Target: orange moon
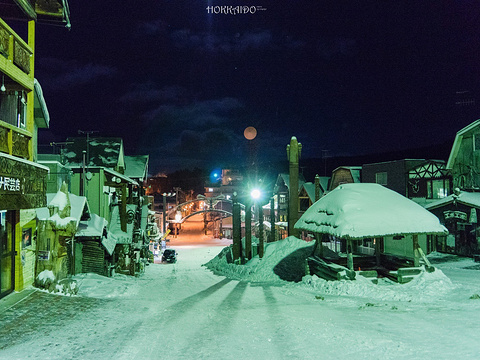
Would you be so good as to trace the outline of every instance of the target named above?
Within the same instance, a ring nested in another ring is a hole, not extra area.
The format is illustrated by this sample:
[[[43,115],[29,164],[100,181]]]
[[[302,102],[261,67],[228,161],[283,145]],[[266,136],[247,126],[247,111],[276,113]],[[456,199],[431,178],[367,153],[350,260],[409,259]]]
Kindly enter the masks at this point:
[[[257,133],[257,131],[254,127],[250,126],[244,130],[244,137],[248,140],[252,140],[256,137]]]

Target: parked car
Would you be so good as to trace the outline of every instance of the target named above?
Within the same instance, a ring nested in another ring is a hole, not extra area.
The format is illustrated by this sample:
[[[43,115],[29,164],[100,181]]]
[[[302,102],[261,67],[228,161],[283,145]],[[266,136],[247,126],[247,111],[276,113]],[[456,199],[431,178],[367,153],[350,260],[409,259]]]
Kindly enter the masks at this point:
[[[176,256],[177,254],[175,250],[173,249],[165,249],[162,256],[162,262],[176,263]]]

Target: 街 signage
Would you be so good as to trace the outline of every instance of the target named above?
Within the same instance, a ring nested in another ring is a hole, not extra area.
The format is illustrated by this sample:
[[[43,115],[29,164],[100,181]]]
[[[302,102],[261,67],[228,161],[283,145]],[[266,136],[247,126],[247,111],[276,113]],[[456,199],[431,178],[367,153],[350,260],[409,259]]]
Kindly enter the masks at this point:
[[[40,167],[33,163],[28,163],[5,157],[0,154],[0,209],[5,210],[12,210],[36,208],[46,206],[46,183],[48,170]]]

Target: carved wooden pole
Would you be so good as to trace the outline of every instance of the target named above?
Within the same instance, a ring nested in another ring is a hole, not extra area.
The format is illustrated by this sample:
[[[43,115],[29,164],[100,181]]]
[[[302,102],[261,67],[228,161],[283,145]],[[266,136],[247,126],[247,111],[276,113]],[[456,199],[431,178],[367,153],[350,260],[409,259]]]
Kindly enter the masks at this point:
[[[241,252],[241,216],[240,205],[238,202],[236,193],[234,193],[233,198],[232,222],[233,234],[233,245],[232,249],[233,253],[233,259],[236,260],[240,258]]]
[[[301,154],[302,145],[297,140],[294,135],[291,139],[289,146],[287,144],[287,157],[289,161],[289,188],[288,217],[288,235],[298,237],[298,230],[294,229],[294,226],[298,219],[299,193],[298,195],[299,175],[299,161]]]
[[[315,177],[315,198],[314,200],[315,202],[319,200],[320,198],[320,178],[318,174]]]
[[[272,242],[274,242],[276,237],[275,231],[275,226],[276,218],[275,213],[274,198],[272,197],[270,201],[270,218],[271,226],[270,237],[269,241]]]
[[[247,200],[245,206],[245,258],[249,261],[252,257],[252,231],[251,227],[252,217],[252,205],[250,200]]]
[[[259,226],[258,224],[259,233],[258,240],[259,238],[258,250],[259,258],[263,258],[264,252],[264,235],[263,212],[263,208],[260,203],[257,203],[258,209],[258,218]]]

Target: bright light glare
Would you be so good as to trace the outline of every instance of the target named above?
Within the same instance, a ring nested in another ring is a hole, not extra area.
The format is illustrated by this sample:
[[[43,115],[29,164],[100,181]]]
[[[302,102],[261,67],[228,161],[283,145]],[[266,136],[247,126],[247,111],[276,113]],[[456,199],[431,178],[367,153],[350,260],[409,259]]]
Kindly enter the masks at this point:
[[[260,190],[256,189],[255,189],[251,191],[251,195],[253,199],[259,199],[261,195],[261,194]]]
[[[175,218],[176,222],[180,222],[180,221],[182,218],[182,216],[180,212],[177,212],[175,216]]]

